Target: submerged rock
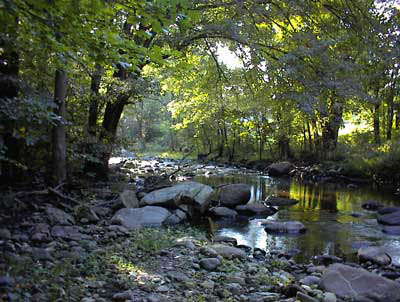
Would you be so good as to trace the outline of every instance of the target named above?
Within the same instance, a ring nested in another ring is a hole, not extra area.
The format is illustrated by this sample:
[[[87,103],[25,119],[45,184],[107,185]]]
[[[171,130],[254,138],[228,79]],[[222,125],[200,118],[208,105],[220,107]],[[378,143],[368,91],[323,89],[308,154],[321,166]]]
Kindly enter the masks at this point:
[[[377,201],[373,200],[369,200],[362,204],[362,208],[368,210],[372,211],[376,211],[381,208],[384,207]]]
[[[396,302],[400,300],[400,283],[388,279],[360,268],[355,268],[347,265],[339,264],[333,264],[326,269],[321,278],[320,287],[325,291],[331,292],[342,298],[352,299],[358,301],[391,302]]]
[[[237,212],[233,210],[226,207],[215,207],[211,209],[210,212],[217,217],[226,218],[235,219],[237,215]]]
[[[274,176],[280,176],[287,175],[294,169],[294,165],[292,163],[288,162],[277,162],[279,163],[274,163],[269,166],[268,166],[267,170],[269,175]]]
[[[277,221],[267,221],[261,224],[265,226],[265,230],[269,233],[294,234],[300,234],[305,232],[306,231],[306,227],[301,222],[297,221],[283,221],[285,222]]]
[[[250,203],[252,204],[241,205],[235,206],[235,210],[241,214],[246,215],[262,215],[269,216],[274,214],[278,211],[275,208],[269,207],[261,203]]]
[[[277,197],[271,196],[264,202],[268,205],[273,206],[291,206],[296,204],[300,201],[296,200],[287,198]]]
[[[386,233],[390,235],[400,235],[400,226],[383,226],[382,232]]]
[[[400,226],[400,208],[398,208],[399,210],[397,210],[393,212],[379,216],[378,217],[378,223],[386,225],[396,226]]]
[[[391,257],[381,248],[372,246],[370,247],[363,248],[363,247],[359,248],[357,255],[360,262],[369,261],[376,263],[380,265],[389,265],[391,262]]]
[[[251,189],[249,185],[243,184],[231,184],[222,187],[219,192],[219,198],[221,205],[229,207],[233,207],[237,205],[244,204],[245,204],[250,200],[251,194]]]

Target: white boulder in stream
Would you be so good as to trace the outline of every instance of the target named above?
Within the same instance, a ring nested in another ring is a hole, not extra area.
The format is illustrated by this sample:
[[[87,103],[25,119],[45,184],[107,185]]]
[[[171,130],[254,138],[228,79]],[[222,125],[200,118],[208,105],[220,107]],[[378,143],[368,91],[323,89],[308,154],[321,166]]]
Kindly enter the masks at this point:
[[[112,223],[119,224],[130,230],[151,226],[159,226],[166,222],[169,217],[173,215],[165,208],[154,206],[146,206],[142,208],[123,208],[116,212],[112,219]]]
[[[320,286],[324,291],[335,293],[340,298],[352,299],[352,301],[367,302],[365,301],[378,302],[396,302],[400,301],[400,283],[385,278],[361,268],[356,268],[346,265],[336,263],[328,267],[323,274],[321,279]]]
[[[194,182],[183,182],[171,187],[165,188],[151,192],[147,194],[142,198],[140,202],[141,206],[178,206],[184,204],[193,206],[203,214],[208,210],[210,201],[214,191],[212,187],[202,184]]]

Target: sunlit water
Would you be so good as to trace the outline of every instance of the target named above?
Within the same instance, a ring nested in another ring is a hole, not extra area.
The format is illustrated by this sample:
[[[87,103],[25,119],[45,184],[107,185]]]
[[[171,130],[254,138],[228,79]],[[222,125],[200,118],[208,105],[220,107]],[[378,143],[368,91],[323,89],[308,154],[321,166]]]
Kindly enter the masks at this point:
[[[264,219],[260,219],[238,222],[216,221],[212,223],[215,234],[228,236],[236,238],[239,244],[260,248],[269,252],[273,251],[284,252],[300,250],[295,259],[301,261],[310,261],[315,255],[334,255],[344,258],[348,261],[354,261],[357,250],[360,246],[375,245],[384,246],[395,262],[400,262],[400,236],[391,236],[381,232],[381,226],[376,223],[376,213],[362,209],[361,204],[369,200],[376,200],[387,206],[400,205],[400,197],[393,194],[387,194],[367,188],[348,189],[344,188],[339,189],[327,186],[315,186],[302,184],[293,180],[272,178],[255,174],[236,174],[230,175],[196,176],[195,181],[215,186],[232,183],[245,183],[251,185],[252,191],[251,202],[259,202],[264,200],[269,196],[285,197],[300,200],[297,205],[282,209],[274,215],[265,219],[286,220],[299,220],[307,227],[307,233],[297,236],[277,236],[266,233],[261,223]],[[350,214],[362,215],[359,217],[354,217]]]

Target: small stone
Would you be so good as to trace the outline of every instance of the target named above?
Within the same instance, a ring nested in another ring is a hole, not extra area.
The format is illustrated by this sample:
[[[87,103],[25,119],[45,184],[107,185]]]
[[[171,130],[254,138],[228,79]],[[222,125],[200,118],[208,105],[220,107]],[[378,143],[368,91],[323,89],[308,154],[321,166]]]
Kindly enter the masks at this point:
[[[201,287],[205,288],[206,289],[213,290],[215,285],[215,282],[214,282],[210,280],[208,280],[204,281],[202,284],[201,282]]]
[[[114,294],[112,298],[113,300],[114,301],[125,301],[134,298],[133,292],[129,290],[120,293]]]
[[[169,288],[167,286],[163,285],[164,286],[160,286],[155,290],[158,292],[164,293],[169,291]]]
[[[41,248],[33,248],[32,251],[32,258],[35,260],[43,261],[46,260],[53,260],[53,258],[51,255],[49,250]]]
[[[200,249],[201,254],[206,255],[204,256],[214,257],[218,256],[218,254],[215,250],[210,247],[206,246],[205,246]]]
[[[242,289],[240,285],[236,283],[231,283],[226,285],[227,289],[234,295],[239,295],[241,293],[241,289]]]
[[[218,267],[221,263],[221,261],[217,258],[202,258],[200,262],[200,266],[205,269],[211,271]]]
[[[89,297],[86,297],[82,299],[81,302],[95,302],[97,301],[93,298]]]
[[[168,277],[170,277],[170,278],[179,282],[189,281],[189,278],[184,274],[180,272],[171,271],[167,273]]]
[[[16,283],[15,282],[14,278],[13,278],[9,276],[0,276],[0,287],[11,286],[12,286]]]
[[[315,276],[309,275],[311,276],[307,276],[299,280],[300,285],[301,284],[304,284],[310,286],[316,284],[318,284],[320,280],[320,278]]]
[[[11,239],[11,232],[6,228],[1,228],[0,231],[0,239],[8,240]]]
[[[160,299],[154,294],[149,294],[147,297],[147,302],[160,302]]]

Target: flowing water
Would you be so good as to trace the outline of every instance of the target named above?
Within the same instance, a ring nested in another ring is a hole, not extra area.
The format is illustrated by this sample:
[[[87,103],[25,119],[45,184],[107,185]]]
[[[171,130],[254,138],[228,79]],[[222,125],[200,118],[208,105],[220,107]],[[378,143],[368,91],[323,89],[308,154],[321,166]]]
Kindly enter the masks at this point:
[[[252,194],[250,202],[260,202],[271,196],[285,197],[295,199],[300,202],[295,206],[280,209],[275,215],[263,219],[241,220],[234,222],[221,220],[211,222],[211,227],[215,234],[228,236],[236,238],[239,244],[243,244],[255,248],[260,248],[268,252],[290,253],[300,251],[294,258],[299,261],[311,261],[316,255],[332,255],[344,258],[348,261],[354,261],[357,249],[362,246],[376,245],[383,246],[396,262],[400,262],[400,236],[387,235],[381,231],[381,226],[376,223],[376,213],[362,209],[361,204],[369,200],[375,200],[386,206],[400,206],[400,196],[388,193],[379,192],[367,187],[350,189],[331,186],[313,185],[306,185],[293,180],[268,177],[252,173],[243,173],[237,174],[233,173],[227,174],[217,174],[209,176],[196,176],[195,181],[214,186],[223,184],[242,183],[251,185]],[[266,233],[261,223],[264,219],[283,220],[299,220],[307,227],[307,233],[297,236],[279,236]]]

